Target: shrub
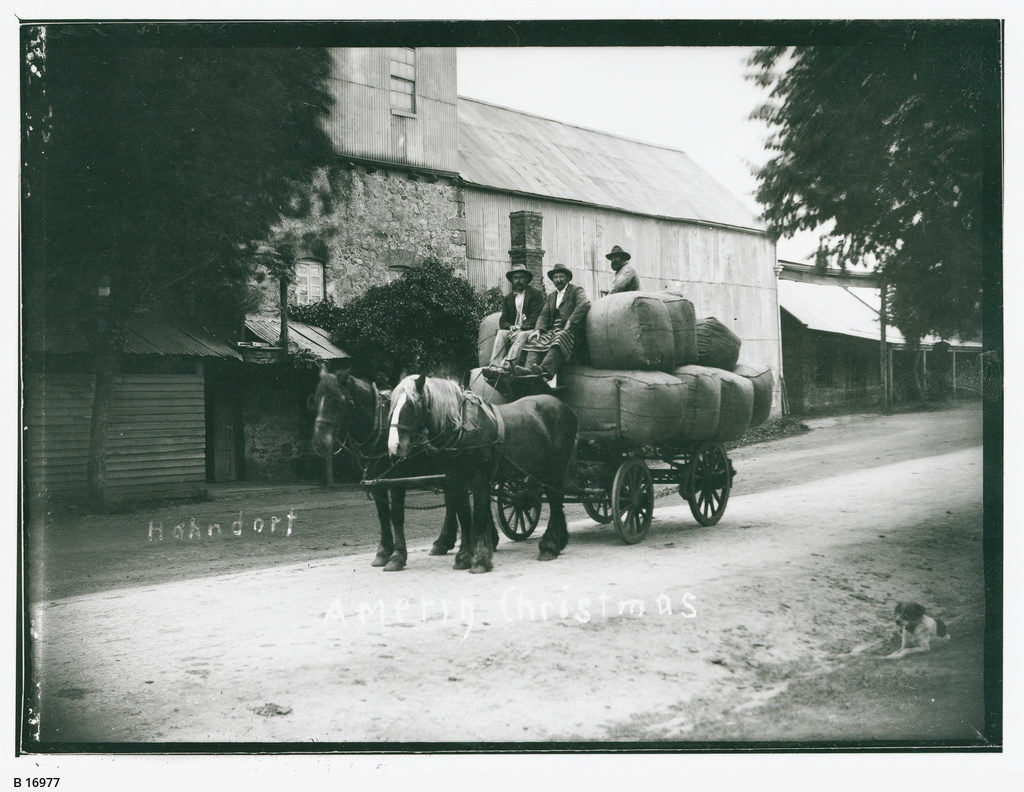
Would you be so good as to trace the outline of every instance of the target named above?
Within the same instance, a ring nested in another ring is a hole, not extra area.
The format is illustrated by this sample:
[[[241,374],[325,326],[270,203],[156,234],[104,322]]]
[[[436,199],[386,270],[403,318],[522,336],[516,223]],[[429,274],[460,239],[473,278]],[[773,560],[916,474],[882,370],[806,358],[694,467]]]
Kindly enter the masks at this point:
[[[477,294],[467,280],[457,275],[451,267],[437,261],[429,260],[405,272],[397,281],[371,288],[333,312],[327,307],[321,311],[332,323],[330,327],[332,341],[352,355],[354,360],[353,372],[360,376],[374,378],[378,372],[386,372],[393,384],[404,373],[424,373],[461,379],[476,363],[476,340],[480,319],[490,304],[486,296]]]

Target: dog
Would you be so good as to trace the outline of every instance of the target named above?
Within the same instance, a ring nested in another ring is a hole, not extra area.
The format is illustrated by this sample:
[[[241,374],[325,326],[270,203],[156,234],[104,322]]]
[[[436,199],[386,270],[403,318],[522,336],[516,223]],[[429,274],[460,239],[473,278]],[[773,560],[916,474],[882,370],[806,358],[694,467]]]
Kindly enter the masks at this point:
[[[928,652],[931,648],[932,643],[940,640],[948,641],[950,637],[946,626],[941,619],[934,619],[926,615],[924,606],[913,602],[898,602],[895,607],[895,622],[901,629],[901,645],[899,649],[888,655],[886,659],[899,659],[910,654]]]

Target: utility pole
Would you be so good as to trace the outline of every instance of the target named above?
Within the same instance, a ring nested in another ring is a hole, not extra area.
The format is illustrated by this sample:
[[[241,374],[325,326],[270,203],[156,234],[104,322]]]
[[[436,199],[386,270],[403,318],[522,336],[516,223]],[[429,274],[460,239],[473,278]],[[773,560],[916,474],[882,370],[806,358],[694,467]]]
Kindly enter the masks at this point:
[[[882,409],[887,412],[891,411],[890,382],[890,371],[887,338],[887,286],[884,271],[880,275],[880,307],[879,311],[880,331],[880,368],[881,402]]]

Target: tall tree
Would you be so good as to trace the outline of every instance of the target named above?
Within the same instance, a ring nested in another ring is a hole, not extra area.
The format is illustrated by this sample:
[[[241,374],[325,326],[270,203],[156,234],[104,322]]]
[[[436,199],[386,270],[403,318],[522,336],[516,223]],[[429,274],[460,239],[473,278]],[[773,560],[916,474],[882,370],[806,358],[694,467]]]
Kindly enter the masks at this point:
[[[775,154],[757,173],[759,199],[770,227],[781,236],[825,226],[822,252],[840,264],[872,262],[892,287],[891,312],[894,322],[914,344],[926,333],[975,337],[981,326],[984,216],[986,146],[999,131],[998,49],[986,35],[921,35],[911,25],[903,42],[886,44],[863,42],[835,45],[760,48],[751,59],[752,79],[770,90],[770,100],[753,114],[769,125],[768,149]]]
[[[40,222],[25,227],[23,270],[26,286],[26,332],[43,332],[55,323],[83,331],[94,340],[96,387],[89,478],[91,495],[102,498],[102,448],[111,374],[119,353],[119,323],[138,310],[161,311],[217,329],[238,327],[243,312],[254,241],[264,237],[273,223],[293,210],[295,186],[331,160],[332,148],[322,122],[330,108],[328,52],[313,48],[152,46],[153,25],[130,28],[138,36],[119,34],[112,42],[104,25],[48,25],[40,45],[39,28],[24,29],[25,69],[43,62],[37,86],[26,77],[26,106],[40,118],[26,118],[26,125],[48,121],[46,148],[25,145],[27,173],[44,185]]]

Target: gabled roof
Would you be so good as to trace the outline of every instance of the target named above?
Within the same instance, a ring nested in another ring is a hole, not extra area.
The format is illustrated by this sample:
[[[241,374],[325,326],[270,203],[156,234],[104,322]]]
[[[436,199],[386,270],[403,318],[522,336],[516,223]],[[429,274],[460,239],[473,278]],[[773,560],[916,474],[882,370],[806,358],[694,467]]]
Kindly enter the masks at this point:
[[[762,231],[766,228],[743,203],[682,152],[579,127],[462,97],[458,99],[460,175],[467,184],[612,208],[654,216],[697,221]]]
[[[876,288],[821,284],[780,279],[778,283],[778,297],[780,306],[811,330],[833,333],[879,341],[881,332],[878,313],[881,303],[880,289]],[[905,345],[906,341],[899,329],[892,325],[886,325],[886,342],[897,345]],[[946,339],[952,346],[960,348],[979,349],[983,346],[980,342]],[[942,340],[934,336],[926,336],[920,341],[924,345],[932,345]]]
[[[241,359],[239,353],[229,345],[198,328],[185,326],[174,321],[143,316],[132,316],[124,322],[124,353],[132,355],[168,355],[194,357],[212,357]],[[45,337],[31,336],[25,337],[25,349],[35,352],[75,353],[89,351],[89,339],[66,324],[46,329]]]
[[[310,353],[319,360],[331,360],[349,358],[349,354],[331,343],[328,332],[320,328],[288,319],[288,343]],[[262,341],[273,344],[277,342],[280,336],[280,319],[261,316],[251,316],[246,318],[246,329]]]

